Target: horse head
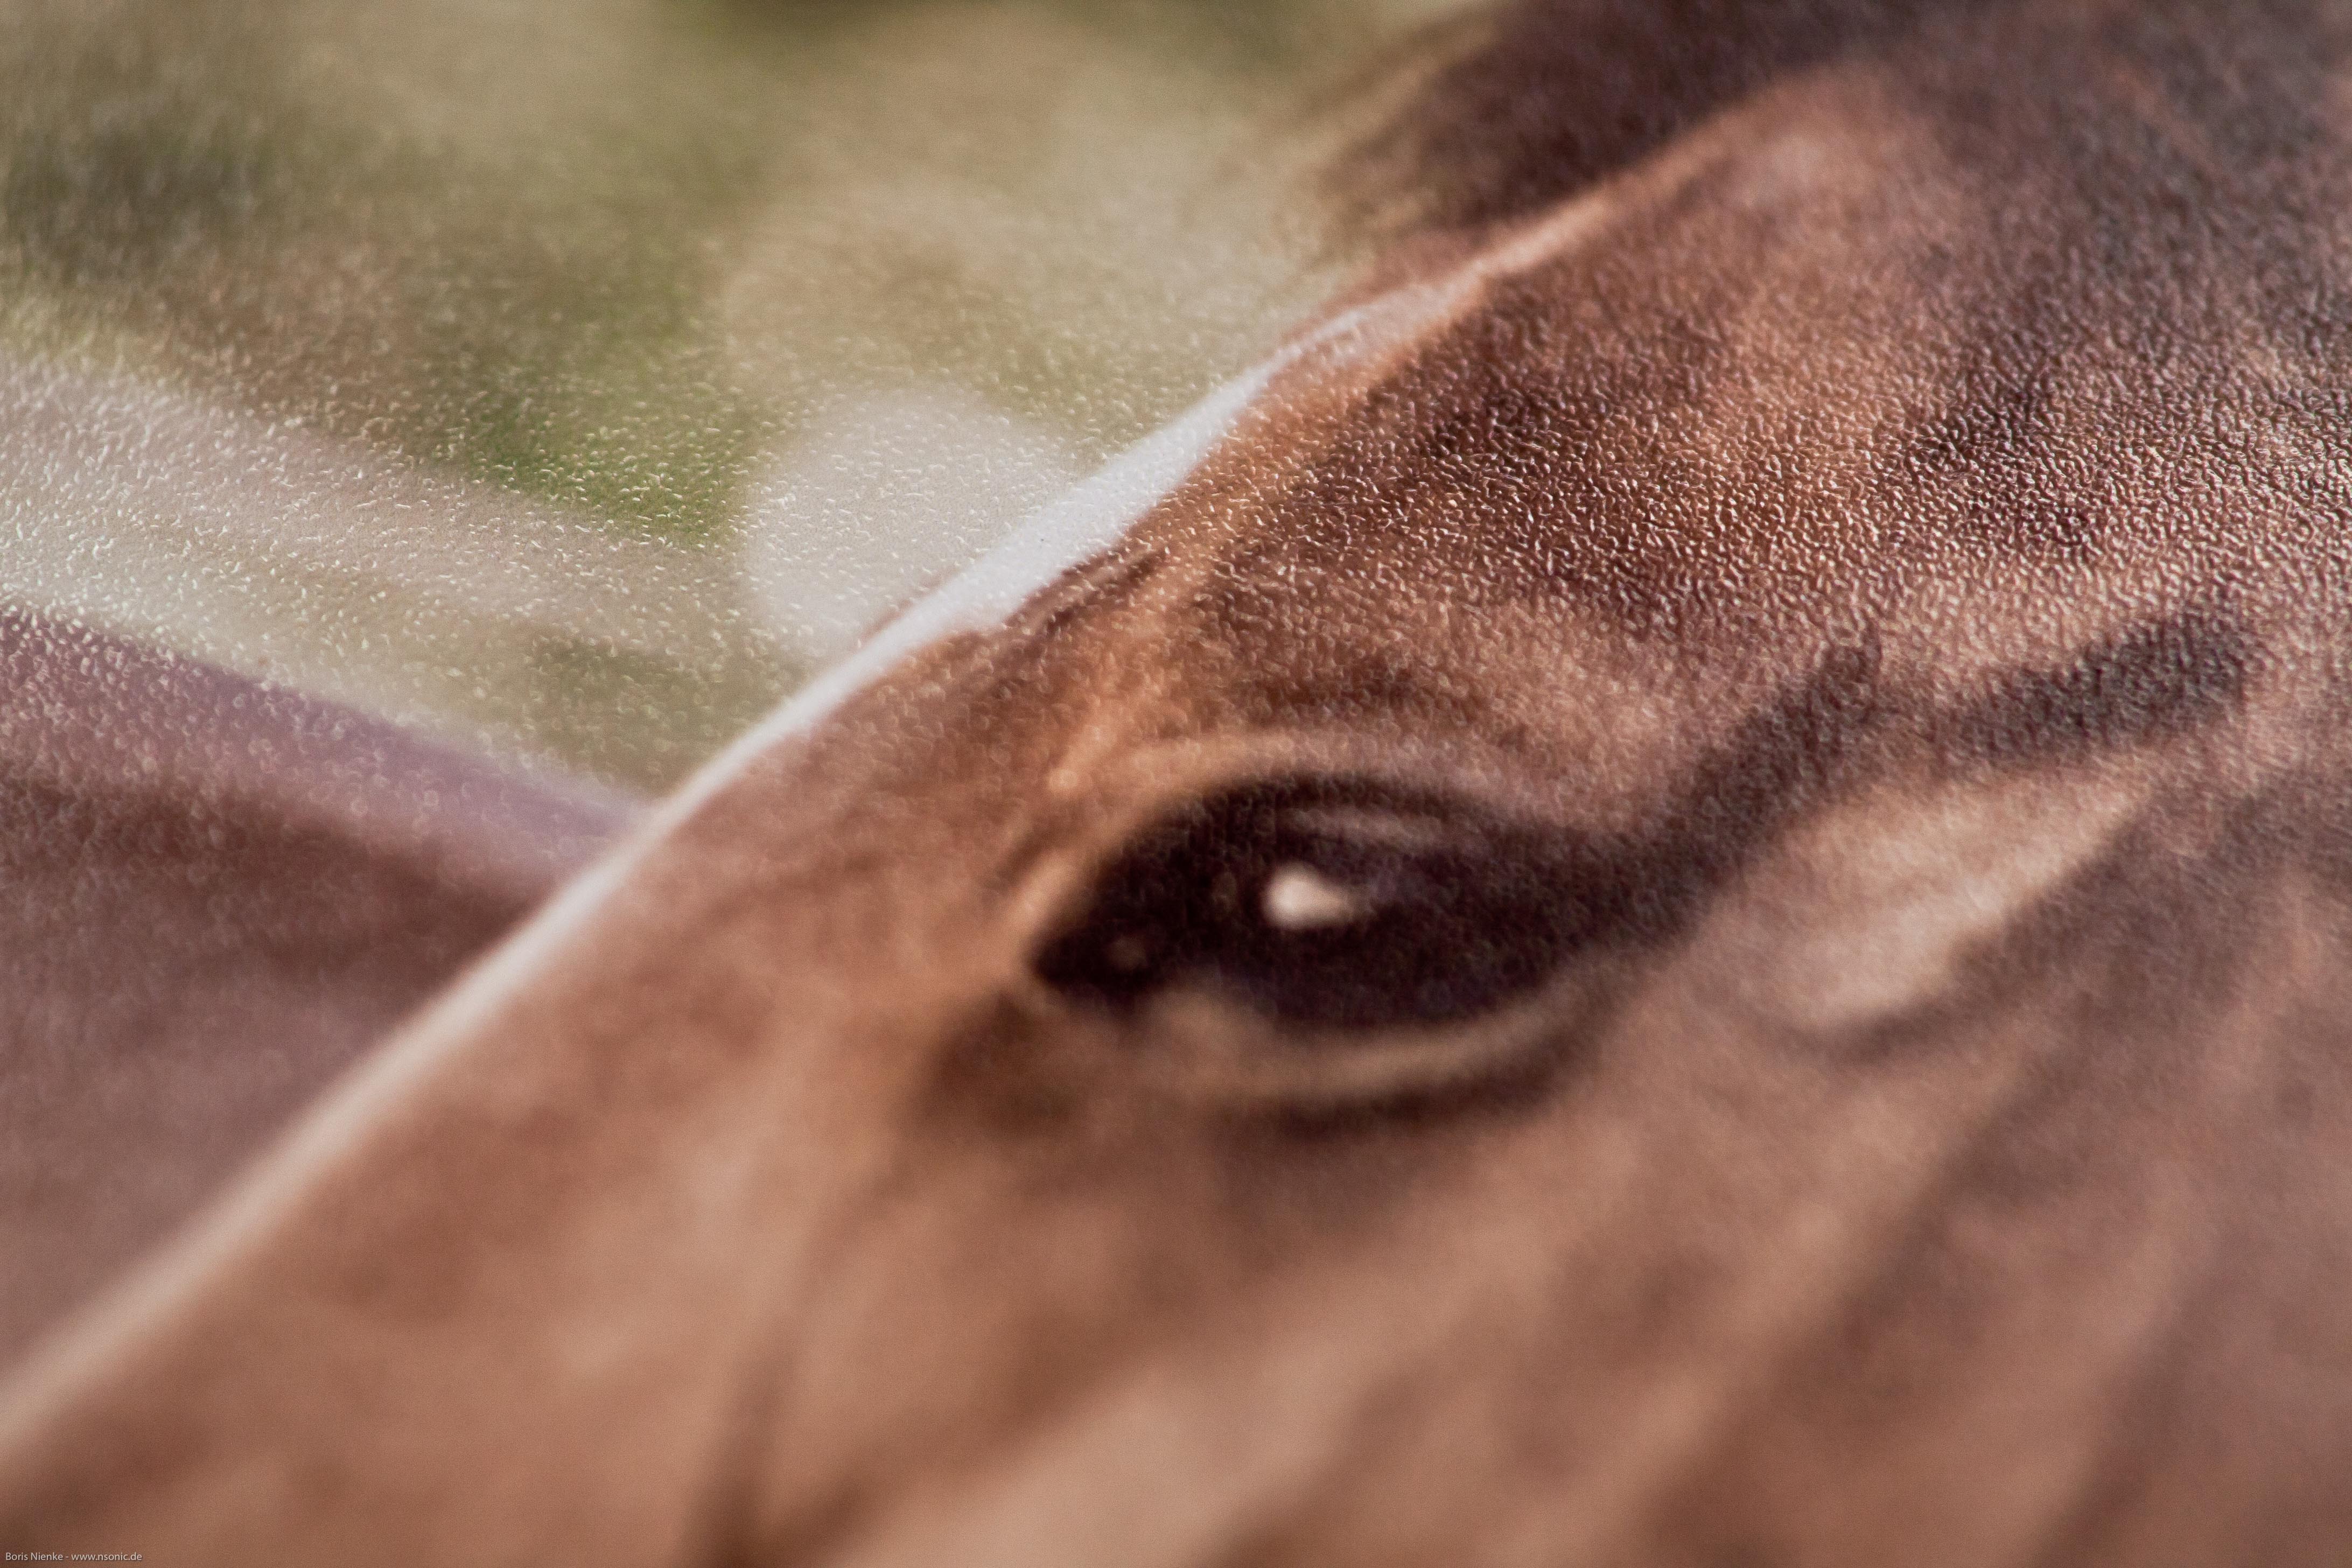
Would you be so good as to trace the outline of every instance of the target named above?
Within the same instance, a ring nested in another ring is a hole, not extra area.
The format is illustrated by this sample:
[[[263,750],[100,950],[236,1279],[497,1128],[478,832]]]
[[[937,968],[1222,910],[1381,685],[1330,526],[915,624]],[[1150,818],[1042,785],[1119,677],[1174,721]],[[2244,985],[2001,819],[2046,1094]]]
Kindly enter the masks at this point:
[[[253,1178],[35,1369],[0,1437],[9,1538],[204,1561],[953,1563],[2321,1562],[2351,1531],[2352,1380],[2341,1303],[2352,1274],[2352,874],[2345,784],[2347,57],[2352,16],[2332,5],[1699,5],[1649,10],[1577,0],[1517,7],[1401,121],[1400,148],[1436,197],[1372,283],[1062,502],[752,734],[373,1057]],[[1585,81],[1650,84],[1643,120]]]

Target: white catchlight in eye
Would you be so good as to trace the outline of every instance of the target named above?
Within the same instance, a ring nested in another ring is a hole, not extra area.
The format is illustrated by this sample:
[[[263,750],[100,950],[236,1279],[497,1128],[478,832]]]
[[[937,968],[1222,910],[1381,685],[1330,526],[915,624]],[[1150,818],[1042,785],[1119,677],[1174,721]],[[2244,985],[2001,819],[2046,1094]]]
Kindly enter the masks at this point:
[[[1267,925],[1284,931],[1303,931],[1352,924],[1370,915],[1373,905],[1359,892],[1328,879],[1306,863],[1291,862],[1279,867],[1266,881],[1261,898],[1261,913]]]

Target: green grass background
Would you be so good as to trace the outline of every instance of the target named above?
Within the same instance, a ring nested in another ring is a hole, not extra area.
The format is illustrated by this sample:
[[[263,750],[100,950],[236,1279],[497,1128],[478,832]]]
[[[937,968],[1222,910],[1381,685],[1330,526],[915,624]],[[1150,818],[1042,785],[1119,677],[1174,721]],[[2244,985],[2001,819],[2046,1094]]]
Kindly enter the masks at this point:
[[[1309,195],[1335,99],[1446,0],[15,0],[0,12],[0,351],[100,367],[531,498],[617,531],[725,558],[740,546],[759,479],[824,415],[874,394],[942,387],[1041,434],[1080,468],[1118,449],[1258,353],[1349,268]],[[286,679],[377,693],[420,721],[652,789],[669,784],[806,675],[819,656],[750,607],[726,617],[707,655],[655,660],[587,642],[489,652],[439,686],[344,679],[371,658],[443,668],[469,631],[410,624],[360,648],[345,621],[287,627]],[[941,537],[942,571],[972,542]],[[806,526],[855,528],[836,512]]]

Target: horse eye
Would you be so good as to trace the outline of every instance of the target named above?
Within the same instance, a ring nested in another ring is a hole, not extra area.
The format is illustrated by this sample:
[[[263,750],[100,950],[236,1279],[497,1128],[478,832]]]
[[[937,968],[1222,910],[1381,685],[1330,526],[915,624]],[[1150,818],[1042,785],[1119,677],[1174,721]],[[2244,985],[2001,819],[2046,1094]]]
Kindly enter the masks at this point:
[[[1625,919],[1629,900],[1622,878],[1603,875],[1592,856],[1456,801],[1394,795],[1331,780],[1234,789],[1196,804],[1146,830],[1099,875],[1080,913],[1041,947],[1034,966],[1042,980],[1076,999],[1126,1012],[1174,987],[1210,991],[1287,1024],[1341,1029],[1448,1023],[1478,1015],[1538,986],[1580,948],[1604,938]]]

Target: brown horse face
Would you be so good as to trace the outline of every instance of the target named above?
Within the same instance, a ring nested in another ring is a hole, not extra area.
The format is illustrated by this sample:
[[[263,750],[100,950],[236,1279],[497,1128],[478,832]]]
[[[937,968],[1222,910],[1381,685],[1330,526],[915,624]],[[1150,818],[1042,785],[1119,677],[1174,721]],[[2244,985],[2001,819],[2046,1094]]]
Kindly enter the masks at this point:
[[[1007,627],[926,655],[693,825],[709,909],[741,912],[711,964],[772,986],[771,1135],[830,1191],[790,1226],[792,1300],[745,1487],[750,1544],[783,1561],[1702,1561],[1741,1550],[1817,1561],[2002,1561],[2300,1536],[2340,1489],[2295,1456],[2344,1452],[2352,1402],[2276,1397],[2330,1342],[2314,1280],[2346,1267],[2347,1007],[2343,815],[2326,779],[2328,687],[2275,658],[2336,591],[2217,399],[2213,430],[2102,448],[2092,433],[2155,428],[2172,386],[2118,375],[2134,341],[2017,343],[2016,406],[1980,407],[1962,300],[1920,286],[1942,255],[1975,308],[2015,316],[1981,189],[1851,98],[1817,90],[1803,114],[1757,116],[1362,311],[1303,351],[1228,444],[1109,554],[1058,584]]]
[[[2352,1271],[2346,799],[2334,725],[2341,489],[2280,275],[2173,268],[2165,209],[2043,148],[2098,97],[2030,57],[2016,68],[2014,138],[1967,157],[1958,109],[1889,68],[1805,78],[1541,219],[1486,239],[1301,341],[1224,441],[1122,538],[992,627],[920,650],[806,732],[749,760],[424,1024],[5,1435],[0,1488],[34,1522],[232,1556],[259,1538],[309,1559],[981,1563],[2290,1561],[2343,1538],[2352,1405],[2337,1301]],[[2126,173],[2174,146],[2084,134]]]

